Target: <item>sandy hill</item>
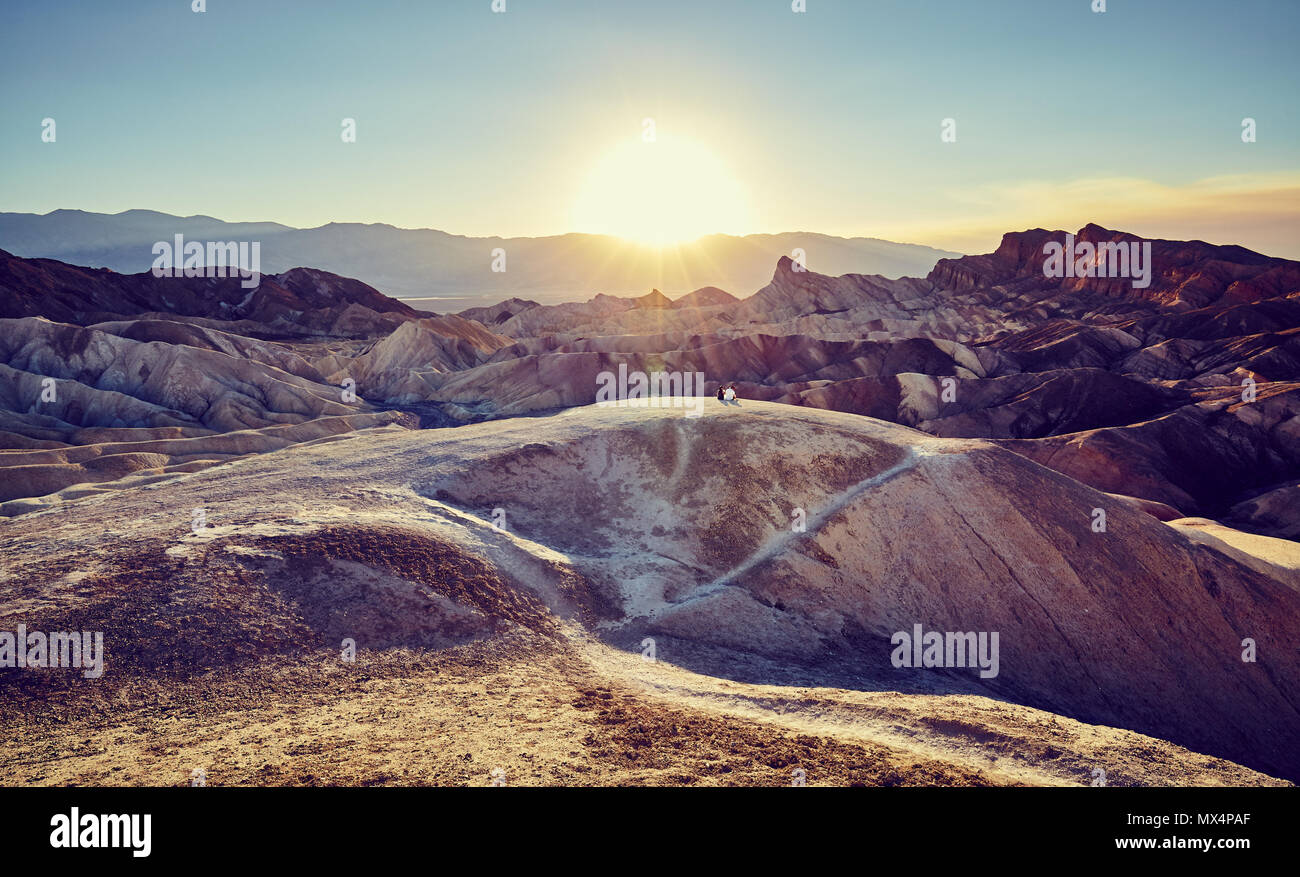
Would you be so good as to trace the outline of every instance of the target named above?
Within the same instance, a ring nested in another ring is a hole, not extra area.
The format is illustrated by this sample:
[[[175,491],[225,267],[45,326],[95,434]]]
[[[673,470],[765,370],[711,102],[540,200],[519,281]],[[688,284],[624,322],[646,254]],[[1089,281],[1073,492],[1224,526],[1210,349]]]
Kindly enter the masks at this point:
[[[688,418],[681,409],[576,408],[552,417],[511,419],[459,428],[358,434],[236,461],[173,480],[13,518],[0,529],[0,617],[43,631],[102,625],[107,646],[106,688],[70,676],[23,677],[17,689],[37,717],[58,705],[64,722],[35,720],[13,730],[20,756],[65,734],[67,716],[97,724],[107,739],[127,716],[108,707],[115,697],[129,703],[160,677],[212,701],[156,733],[191,759],[216,757],[220,736],[265,735],[282,704],[313,701],[341,725],[320,730],[326,740],[358,739],[357,714],[386,701],[403,733],[447,734],[463,685],[483,690],[464,662],[477,662],[517,700],[510,719],[537,746],[544,770],[501,748],[506,770],[555,780],[577,765],[605,780],[682,782],[711,729],[746,736],[741,781],[786,781],[792,764],[823,778],[876,751],[881,759],[862,781],[1002,782],[1089,783],[1097,766],[1118,782],[1254,783],[1272,777],[1300,777],[1300,675],[1292,658],[1300,627],[1300,592],[1245,542],[1226,550],[1133,506],[983,441],[940,438],[861,416],[748,401],[737,407],[711,403],[702,417]],[[927,631],[998,632],[999,673],[988,679],[972,668],[897,668],[891,636],[919,624]],[[311,764],[311,777],[357,782],[312,746],[297,752],[266,743],[280,764]],[[758,739],[806,741],[774,766],[748,762]],[[682,727],[681,751],[634,740],[661,721]],[[555,718],[577,712],[603,726],[587,738],[564,738]],[[374,664],[339,669],[336,650],[351,637]],[[79,756],[57,768],[67,780],[94,775],[95,761]],[[230,782],[258,781],[242,755],[226,768]],[[452,688],[438,693],[419,680],[432,666]],[[347,692],[347,704],[319,700],[320,685]],[[1244,637],[1257,643],[1258,662],[1242,662]],[[209,729],[194,743],[177,737],[200,722]],[[191,530],[193,508],[206,510],[207,527]],[[10,781],[29,775],[11,759],[4,770]],[[1108,514],[1105,533],[1092,529],[1097,507]],[[637,657],[649,637],[656,661]],[[645,764],[624,760],[645,744]]]

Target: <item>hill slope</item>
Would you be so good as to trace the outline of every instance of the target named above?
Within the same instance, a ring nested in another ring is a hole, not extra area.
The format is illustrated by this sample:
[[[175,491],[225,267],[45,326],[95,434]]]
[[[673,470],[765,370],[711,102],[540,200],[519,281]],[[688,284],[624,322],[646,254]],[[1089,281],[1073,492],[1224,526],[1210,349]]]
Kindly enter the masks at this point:
[[[575,691],[564,710],[593,710],[609,720],[601,734],[544,749],[547,777],[586,764],[624,781],[657,764],[656,782],[696,770],[688,731],[680,750],[652,741],[643,765],[621,760],[661,721],[687,728],[710,722],[716,733],[809,740],[794,756],[738,776],[783,781],[793,763],[824,779],[876,750],[886,771],[936,782],[1090,782],[1094,766],[1129,782],[1260,782],[1222,758],[1280,777],[1300,777],[1300,676],[1291,655],[1300,632],[1300,591],[1131,506],[985,442],[939,438],[859,416],[743,401],[687,419],[680,409],[579,408],[548,419],[505,420],[449,430],[375,433],[254,457],[154,486],[14,518],[0,528],[0,554],[10,559],[0,591],[0,615],[43,631],[101,624],[107,644],[106,684],[124,697],[162,675],[226,701],[261,668],[281,667],[241,701],[250,717],[313,694],[320,672],[349,688],[349,703],[430,691],[392,661],[442,668],[490,650],[465,685],[506,667],[513,696],[543,704],[558,691]],[[975,667],[897,667],[892,637],[916,625],[924,630],[999,633],[998,673],[985,679]],[[18,681],[35,714],[56,694],[93,711],[100,696],[86,679],[48,675]],[[17,732],[19,752],[63,731],[35,720]],[[338,667],[342,639],[354,638],[364,654],[356,670]],[[554,735],[548,706],[528,734]],[[1257,642],[1258,662],[1242,662],[1242,638]],[[1107,531],[1093,532],[1094,507],[1107,510]],[[207,527],[190,530],[195,507],[206,509]],[[185,744],[186,758],[203,758],[208,744]],[[655,663],[634,657],[653,639]],[[367,666],[376,681],[347,680]],[[504,770],[529,772],[514,754]],[[251,717],[240,734],[264,732]]]

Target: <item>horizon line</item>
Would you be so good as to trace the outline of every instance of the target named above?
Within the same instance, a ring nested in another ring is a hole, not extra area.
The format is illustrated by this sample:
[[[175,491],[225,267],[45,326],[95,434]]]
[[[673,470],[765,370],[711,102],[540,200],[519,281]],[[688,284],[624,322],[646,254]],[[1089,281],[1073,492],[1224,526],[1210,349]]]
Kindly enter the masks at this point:
[[[0,215],[20,215],[46,217],[60,213],[77,213],[97,216],[116,217],[134,213],[145,213],[180,219],[208,219],[227,224],[244,224],[277,225],[287,230],[310,231],[337,225],[389,228],[400,231],[428,231],[459,238],[485,240],[540,240],[576,236],[611,239],[644,249],[669,249],[683,247],[709,238],[724,237],[740,239],[751,237],[775,237],[787,235],[809,235],[851,241],[873,241],[929,249],[947,253],[972,254],[934,245],[865,234],[844,234],[804,229],[789,229],[778,231],[753,231],[741,233],[722,231],[710,232],[687,240],[653,243],[638,240],[613,233],[575,230],[545,234],[468,234],[450,231],[433,226],[403,226],[381,221],[334,220],[316,225],[299,226],[271,219],[228,219],[204,213],[183,215],[150,208],[129,208],[115,212],[59,207],[42,213],[30,210],[0,210]]]

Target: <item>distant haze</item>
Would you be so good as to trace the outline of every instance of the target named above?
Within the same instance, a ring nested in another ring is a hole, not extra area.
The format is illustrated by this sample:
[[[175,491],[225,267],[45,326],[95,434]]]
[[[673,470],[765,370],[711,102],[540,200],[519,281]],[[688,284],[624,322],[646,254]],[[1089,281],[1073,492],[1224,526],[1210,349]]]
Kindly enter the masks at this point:
[[[227,222],[207,216],[178,217],[143,209],[110,214],[58,209],[48,214],[0,213],[0,248],[19,256],[55,258],[70,263],[131,273],[150,270],[154,243],[183,235],[186,241],[261,241],[261,272],[270,274],[301,266],[318,268],[364,281],[387,294],[402,298],[432,298],[419,306],[432,310],[449,311],[520,296],[547,303],[585,298],[597,293],[642,294],[654,288],[674,297],[704,286],[717,286],[743,298],[767,284],[778,259],[802,249],[808,269],[823,274],[878,274],[891,278],[926,275],[938,260],[961,254],[923,246],[866,238],[845,238],[802,232],[742,236],[710,235],[693,242],[659,249],[601,235],[573,234],[536,238],[470,238],[431,229],[403,229],[381,224],[334,223],[306,230],[271,222]]]

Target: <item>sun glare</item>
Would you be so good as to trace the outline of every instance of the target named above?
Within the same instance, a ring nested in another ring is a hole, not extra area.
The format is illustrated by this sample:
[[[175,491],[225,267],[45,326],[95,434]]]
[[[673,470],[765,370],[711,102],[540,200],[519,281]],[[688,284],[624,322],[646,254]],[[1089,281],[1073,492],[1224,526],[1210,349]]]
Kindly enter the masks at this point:
[[[714,153],[697,144],[662,136],[653,142],[635,141],[619,145],[601,158],[592,168],[574,206],[574,226],[579,231],[614,235],[639,243],[660,246],[686,242],[710,233],[746,233],[749,229],[749,209],[743,188]]]

